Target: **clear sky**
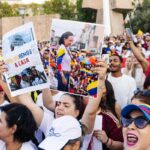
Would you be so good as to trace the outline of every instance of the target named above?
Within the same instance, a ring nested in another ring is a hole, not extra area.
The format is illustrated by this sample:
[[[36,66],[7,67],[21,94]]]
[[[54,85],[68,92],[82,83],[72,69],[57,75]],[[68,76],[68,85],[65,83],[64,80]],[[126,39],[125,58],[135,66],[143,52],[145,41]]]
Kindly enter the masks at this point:
[[[40,4],[45,2],[47,0],[23,0],[21,1],[25,4],[32,3],[39,3]]]

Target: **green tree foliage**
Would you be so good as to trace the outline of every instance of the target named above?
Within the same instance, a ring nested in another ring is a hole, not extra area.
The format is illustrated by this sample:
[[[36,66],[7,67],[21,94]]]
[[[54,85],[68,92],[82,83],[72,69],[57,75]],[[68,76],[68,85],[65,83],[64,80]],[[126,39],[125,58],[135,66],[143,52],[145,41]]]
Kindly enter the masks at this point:
[[[137,5],[136,9],[133,16],[131,20],[131,22],[133,29],[134,33],[137,33],[138,29],[140,29],[145,32],[150,32],[150,0],[144,0],[142,4]]]
[[[0,3],[0,17],[5,17],[16,16],[17,14],[15,10],[13,10],[13,8],[7,3]]]
[[[43,4],[42,5],[34,3],[26,5],[21,5],[17,4],[13,5],[9,5],[8,3],[1,3],[0,6],[0,16],[3,17],[15,16],[19,16],[19,8],[21,7],[25,7],[26,14],[24,15],[33,15],[50,14],[60,14],[60,15],[62,19],[75,20],[89,22],[95,22],[96,20],[96,15],[97,11],[92,9],[84,9],[82,8],[82,4],[83,0],[77,0],[76,5],[74,5],[70,0],[48,0]]]
[[[87,8],[82,8],[82,6],[83,0],[77,0],[77,20],[81,21],[90,22],[96,22],[96,17],[97,11],[93,9]]]
[[[28,5],[27,6],[28,10],[31,10],[33,16],[38,15],[39,15],[43,12],[42,11],[41,5],[40,5],[36,3],[32,3]]]
[[[49,0],[51,1],[46,1],[43,5],[43,10],[45,14],[51,14],[56,13],[60,14],[61,18],[64,19],[74,19],[75,14],[74,16],[76,6],[72,4],[69,0]]]

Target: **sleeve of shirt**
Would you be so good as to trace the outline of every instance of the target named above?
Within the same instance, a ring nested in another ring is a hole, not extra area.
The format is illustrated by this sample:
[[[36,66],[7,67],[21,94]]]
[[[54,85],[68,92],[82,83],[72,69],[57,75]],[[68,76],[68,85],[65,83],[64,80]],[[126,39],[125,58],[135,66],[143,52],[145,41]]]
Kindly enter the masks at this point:
[[[129,98],[129,102],[127,103],[131,103],[131,99],[134,95],[134,93],[137,89],[136,83],[134,79],[133,79],[131,83],[130,94]]]
[[[65,49],[64,48],[60,48],[59,50],[58,48],[57,59],[57,67],[60,72],[62,70],[62,66],[61,66],[63,58],[65,54]]]
[[[43,120],[42,121],[39,128],[44,134],[46,137],[51,126],[54,119],[53,116],[49,115],[48,113],[44,112]]]

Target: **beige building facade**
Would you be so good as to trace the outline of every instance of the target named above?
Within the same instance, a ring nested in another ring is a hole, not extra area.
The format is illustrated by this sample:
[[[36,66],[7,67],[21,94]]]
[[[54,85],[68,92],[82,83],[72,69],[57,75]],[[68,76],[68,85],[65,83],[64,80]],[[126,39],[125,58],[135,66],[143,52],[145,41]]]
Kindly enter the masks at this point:
[[[46,41],[50,40],[50,33],[51,23],[53,18],[58,18],[59,20],[60,16],[57,14],[53,15],[45,15],[39,16],[25,17],[24,19],[24,23],[33,22],[36,36],[36,39],[40,41]],[[11,30],[21,25],[22,25],[22,18],[20,17],[5,17],[0,19],[0,38],[6,33]]]
[[[116,34],[121,34],[124,30],[124,22],[123,17],[122,10],[129,11],[131,11],[133,8],[132,4],[132,0],[109,0],[109,9],[110,23],[111,33]],[[103,3],[105,0],[83,0],[83,2],[82,7],[85,8],[89,8],[96,9],[97,11],[97,16],[96,23],[101,23],[102,25],[104,20],[103,17],[103,9],[104,11],[103,6],[104,6]]]

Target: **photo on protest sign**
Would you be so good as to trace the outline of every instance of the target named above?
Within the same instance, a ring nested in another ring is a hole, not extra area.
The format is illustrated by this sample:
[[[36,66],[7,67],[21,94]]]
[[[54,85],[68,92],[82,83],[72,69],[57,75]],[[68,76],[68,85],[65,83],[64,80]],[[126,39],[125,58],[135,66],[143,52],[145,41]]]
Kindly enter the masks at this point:
[[[43,66],[38,49],[34,31],[33,24],[32,23],[28,23],[26,24],[21,26],[10,31],[3,36],[2,47],[3,58],[8,68],[8,70],[4,75],[10,91],[12,96],[14,96],[28,92],[42,89],[48,87],[49,87],[48,79],[45,73]],[[13,42],[14,48],[12,51],[11,46]]]
[[[54,19],[52,21],[51,30],[51,34],[50,39],[51,43],[50,58],[50,68],[51,66],[50,72],[51,76],[50,77],[50,81],[51,89],[53,89],[61,91],[65,91],[67,92],[76,94],[86,96],[90,95],[95,97],[97,94],[98,79],[98,75],[93,73],[91,70],[92,66],[93,68],[97,62],[97,55],[100,56],[101,54],[103,38],[104,38],[104,26],[102,25],[81,22],[64,20]]]
[[[3,51],[3,55],[7,55],[6,54],[14,51],[21,46],[26,45],[34,41],[35,41],[33,31],[33,27],[32,29],[29,23],[28,25],[27,23],[26,28],[18,28],[18,29],[17,33],[14,29],[11,33],[12,34],[7,33],[9,34],[5,35],[6,38],[5,39],[3,42],[3,49],[5,49],[5,51]]]

